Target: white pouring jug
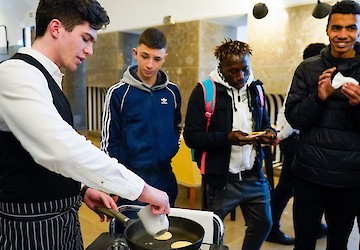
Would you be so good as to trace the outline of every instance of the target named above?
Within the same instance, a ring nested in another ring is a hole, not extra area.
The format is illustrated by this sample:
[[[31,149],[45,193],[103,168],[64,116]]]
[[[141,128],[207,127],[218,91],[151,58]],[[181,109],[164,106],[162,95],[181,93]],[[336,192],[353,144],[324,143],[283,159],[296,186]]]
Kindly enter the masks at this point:
[[[167,230],[168,232],[169,225],[169,221],[166,215],[165,214],[161,214],[157,215],[152,213],[151,209],[151,205],[148,205],[144,207],[137,213],[147,233],[153,236],[158,236],[164,234]]]

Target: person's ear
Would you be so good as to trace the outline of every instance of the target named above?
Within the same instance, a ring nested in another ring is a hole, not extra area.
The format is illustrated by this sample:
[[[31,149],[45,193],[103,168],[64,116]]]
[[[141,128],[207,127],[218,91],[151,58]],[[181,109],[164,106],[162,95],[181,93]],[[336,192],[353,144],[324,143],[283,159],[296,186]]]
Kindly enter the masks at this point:
[[[48,30],[49,30],[52,36],[57,38],[59,36],[60,30],[62,27],[62,26],[61,22],[57,19],[53,19],[53,21],[52,19],[48,26]]]
[[[135,58],[137,57],[137,51],[138,53],[137,48],[133,48],[132,51]]]
[[[164,57],[164,62],[167,58],[168,56],[168,53],[166,53]]]

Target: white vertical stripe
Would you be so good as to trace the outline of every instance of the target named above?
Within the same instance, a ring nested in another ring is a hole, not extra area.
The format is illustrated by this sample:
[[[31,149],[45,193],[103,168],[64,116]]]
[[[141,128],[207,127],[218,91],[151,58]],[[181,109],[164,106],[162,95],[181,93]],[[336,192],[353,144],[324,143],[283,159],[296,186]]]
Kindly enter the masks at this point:
[[[56,228],[55,230],[54,224],[54,220],[50,220],[50,226],[51,224],[50,229],[50,230],[52,233],[50,234],[52,239],[51,239],[52,241],[51,242],[53,243],[51,247],[53,248],[54,247],[55,239],[55,235],[54,235]]]
[[[31,213],[34,214],[34,204],[31,203],[30,205],[31,209]]]
[[[1,236],[0,237],[5,237],[4,247],[8,246],[7,245],[7,238],[9,238],[5,236],[7,236],[6,225],[4,220],[2,219],[0,220],[2,225],[3,231],[3,235]]]
[[[100,130],[101,124],[101,109],[102,105],[101,100],[101,93],[97,87],[97,99],[96,97],[97,102],[95,107],[96,109],[95,108],[96,119],[97,117],[96,122],[96,129],[99,130]]]
[[[175,93],[174,94],[174,90],[173,92],[167,85],[166,89],[173,95],[174,104],[174,108],[176,109],[178,105]]]
[[[54,226],[55,230],[54,235],[56,232],[56,236],[55,238],[57,247],[58,245],[59,247],[60,234],[60,230],[62,230],[62,229],[59,224],[58,222],[58,218],[57,218],[53,220],[54,222]]]
[[[87,90],[87,111],[88,125],[88,129],[91,130],[92,130],[91,113],[91,105],[92,101],[91,96],[91,92],[92,88],[90,87],[88,87]]]
[[[110,131],[109,130],[111,119],[110,101],[115,90],[119,88],[125,84],[120,82],[120,83],[116,84],[109,88],[109,89],[106,95],[105,100],[103,111],[103,115],[102,124],[103,126],[101,135],[102,135],[101,145],[101,149],[107,153],[108,155],[107,147],[108,149]],[[122,98],[120,110],[114,111],[112,112],[121,112],[122,110],[125,97],[129,91],[130,87],[131,86],[128,86]]]
[[[30,224],[26,223],[26,233],[25,231],[26,235],[27,247],[29,250],[31,246],[31,240],[29,232],[29,225]]]
[[[41,248],[45,250],[43,239],[44,241],[43,236],[43,235],[44,234],[40,233],[40,242]],[[42,232],[42,223],[39,223],[39,232]]]
[[[46,246],[49,246],[50,242],[49,238],[49,234],[45,234],[46,236],[46,242],[44,242],[45,247]],[[45,221],[45,228],[48,228],[48,221]]]
[[[24,236],[23,229],[20,224],[19,222],[19,228],[21,240],[22,249],[25,249],[24,242]],[[12,238],[11,236],[10,239]]]

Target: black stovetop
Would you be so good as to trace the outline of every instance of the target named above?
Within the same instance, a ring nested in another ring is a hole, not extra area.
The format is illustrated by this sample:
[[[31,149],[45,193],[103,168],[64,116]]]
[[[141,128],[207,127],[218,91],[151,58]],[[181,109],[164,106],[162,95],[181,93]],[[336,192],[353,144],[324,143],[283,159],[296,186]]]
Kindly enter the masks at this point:
[[[111,235],[111,234],[106,232],[101,234],[85,249],[88,250],[130,250],[127,246],[126,241],[123,235],[119,233]],[[228,250],[228,247],[221,245],[209,245],[203,244],[199,250]]]

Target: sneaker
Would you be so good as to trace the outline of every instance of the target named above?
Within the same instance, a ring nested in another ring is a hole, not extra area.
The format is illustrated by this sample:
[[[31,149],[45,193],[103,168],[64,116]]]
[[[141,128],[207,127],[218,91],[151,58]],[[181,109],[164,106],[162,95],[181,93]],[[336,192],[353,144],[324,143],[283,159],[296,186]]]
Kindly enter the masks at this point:
[[[275,243],[283,245],[293,245],[294,243],[294,238],[291,237],[282,232],[283,231],[277,230],[279,231],[271,231],[266,240],[266,241]]]
[[[325,237],[327,234],[327,225],[322,223],[321,224],[319,228],[319,231],[317,236],[317,240],[318,239]]]

